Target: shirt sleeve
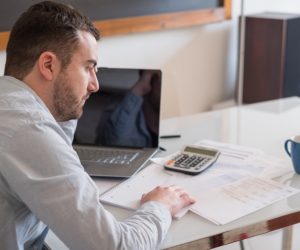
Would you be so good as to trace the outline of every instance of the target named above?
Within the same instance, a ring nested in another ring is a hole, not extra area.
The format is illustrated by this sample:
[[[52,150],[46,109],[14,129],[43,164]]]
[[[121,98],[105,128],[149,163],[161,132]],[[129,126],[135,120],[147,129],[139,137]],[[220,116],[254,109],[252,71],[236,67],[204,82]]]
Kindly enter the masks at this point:
[[[99,192],[94,182],[84,170],[76,153],[53,126],[32,124],[23,127],[13,136],[5,148],[3,154],[3,165],[8,167],[3,170],[3,175],[16,197],[26,204],[29,210],[52,229],[59,238],[71,249],[159,249],[171,223],[171,214],[164,205],[157,202],[148,202],[144,204],[130,217],[123,221],[117,221],[102,205],[99,201]]]
[[[58,123],[62,129],[65,133],[68,139],[67,141],[69,145],[73,145],[72,144],[74,138],[74,135],[76,128],[78,120],[68,120],[70,121],[60,122]]]

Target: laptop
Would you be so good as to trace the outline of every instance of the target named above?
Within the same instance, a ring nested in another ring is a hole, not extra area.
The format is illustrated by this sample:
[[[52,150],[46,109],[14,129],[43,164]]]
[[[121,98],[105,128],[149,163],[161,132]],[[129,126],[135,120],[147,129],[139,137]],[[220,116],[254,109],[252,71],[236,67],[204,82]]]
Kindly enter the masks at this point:
[[[73,146],[78,154],[82,164],[89,175],[99,177],[108,177],[127,178],[133,175],[141,169],[146,163],[158,150],[161,95],[161,86],[162,74],[160,70],[148,69],[101,68],[98,68],[97,77],[99,81],[100,89],[97,93],[92,94],[85,104],[82,117],[78,121],[73,142]]]

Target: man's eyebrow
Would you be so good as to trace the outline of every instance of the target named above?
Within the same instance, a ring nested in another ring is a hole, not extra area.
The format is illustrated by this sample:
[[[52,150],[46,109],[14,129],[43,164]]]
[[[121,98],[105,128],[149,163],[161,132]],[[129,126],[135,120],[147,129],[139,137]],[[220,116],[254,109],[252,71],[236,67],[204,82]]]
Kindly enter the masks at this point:
[[[97,65],[97,61],[92,59],[90,59],[86,61],[89,62],[87,63],[93,64],[94,67],[98,66]]]

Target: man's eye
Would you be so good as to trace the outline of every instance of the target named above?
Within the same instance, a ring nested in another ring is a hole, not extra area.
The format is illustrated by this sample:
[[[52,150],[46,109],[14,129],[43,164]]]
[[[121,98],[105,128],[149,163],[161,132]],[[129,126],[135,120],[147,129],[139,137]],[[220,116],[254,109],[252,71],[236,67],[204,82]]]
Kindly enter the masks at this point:
[[[96,73],[98,70],[96,66],[87,66],[86,69],[88,71],[92,71]]]

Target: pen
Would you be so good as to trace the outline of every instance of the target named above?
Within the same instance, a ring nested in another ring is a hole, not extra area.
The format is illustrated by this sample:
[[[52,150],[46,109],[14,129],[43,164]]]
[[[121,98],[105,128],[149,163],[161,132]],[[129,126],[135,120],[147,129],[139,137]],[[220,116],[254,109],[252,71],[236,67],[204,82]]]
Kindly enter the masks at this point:
[[[161,139],[174,138],[179,138],[182,136],[179,134],[172,134],[174,135],[171,134],[169,135],[164,135],[160,136]]]

